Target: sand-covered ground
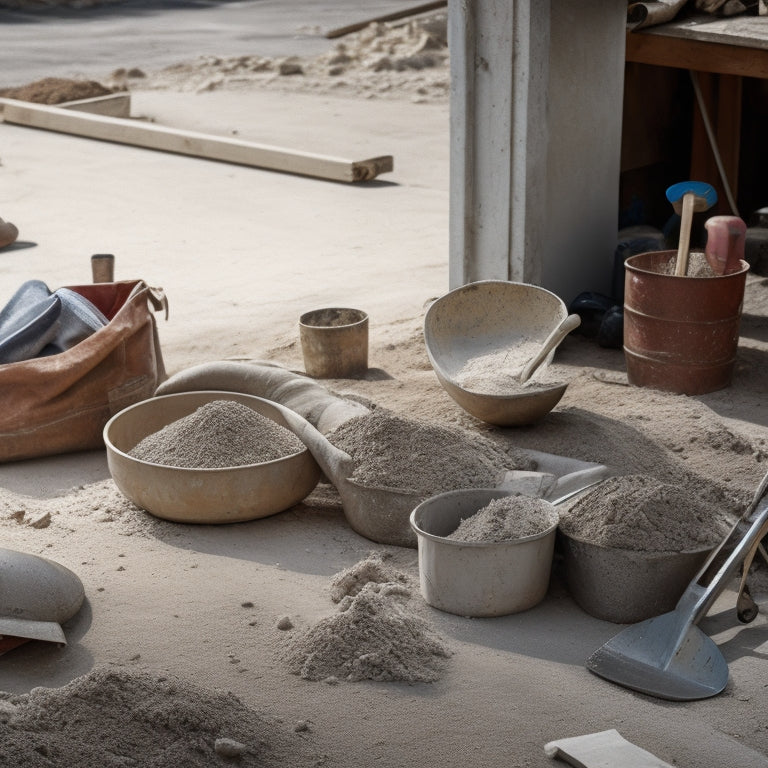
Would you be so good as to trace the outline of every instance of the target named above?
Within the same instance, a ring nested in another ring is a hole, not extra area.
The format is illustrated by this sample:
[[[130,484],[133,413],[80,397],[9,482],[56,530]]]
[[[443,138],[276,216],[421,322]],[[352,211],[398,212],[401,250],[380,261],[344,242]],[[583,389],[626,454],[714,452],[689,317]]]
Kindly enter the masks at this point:
[[[0,528],[4,546],[44,556],[69,567],[83,582],[87,601],[66,627],[66,647],[30,642],[0,656],[0,766],[50,766],[323,765],[336,767],[433,765],[537,768],[554,764],[542,747],[551,740],[612,729],[670,764],[703,768],[757,768],[768,765],[767,689],[764,684],[768,626],[762,613],[751,625],[739,625],[730,588],[700,625],[718,644],[731,669],[727,689],[715,698],[686,703],[661,701],[608,683],[586,671],[583,660],[621,627],[591,616],[574,603],[557,557],[548,594],[534,609],[498,618],[466,618],[431,608],[420,594],[417,549],[376,543],[352,531],[334,487],[321,483],[302,503],[271,517],[229,525],[185,525],[156,518],[128,503],[109,475],[103,450],[0,465]],[[44,279],[51,287],[89,282],[89,254],[115,252],[117,279],[141,278],[167,292],[171,316],[156,320],[169,374],[218,360],[268,360],[299,372],[305,370],[296,322],[301,312],[321,306],[358,306],[370,314],[369,371],[360,378],[322,381],[330,391],[441,427],[461,428],[512,450],[534,450],[606,465],[619,474],[645,474],[729,515],[741,514],[767,468],[765,388],[768,294],[763,276],[748,275],[737,361],[729,388],[691,398],[626,385],[624,354],[574,332],[562,343],[549,373],[570,382],[556,409],[535,426],[501,429],[474,420],[445,393],[431,368],[423,337],[424,310],[448,289],[448,73],[444,15],[434,13],[421,20],[370,28],[339,41],[333,52],[309,57],[196,57],[159,69],[130,62],[97,78],[107,88],[129,88],[133,114],[165,124],[337,154],[394,155],[394,173],[356,187],[2,125],[0,216],[20,227],[19,245],[0,251],[0,295],[9,296],[24,279]],[[765,563],[759,558],[750,583],[759,605],[766,605]]]

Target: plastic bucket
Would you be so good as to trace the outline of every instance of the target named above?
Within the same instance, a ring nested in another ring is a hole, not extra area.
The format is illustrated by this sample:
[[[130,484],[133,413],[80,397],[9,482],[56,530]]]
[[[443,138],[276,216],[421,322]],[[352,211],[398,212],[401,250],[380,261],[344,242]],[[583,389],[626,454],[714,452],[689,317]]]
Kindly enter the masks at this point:
[[[348,308],[324,308],[307,312],[301,315],[299,322],[301,343],[306,374],[314,378],[348,378],[365,372],[368,367],[368,315],[361,310]]]
[[[689,395],[702,394],[727,387],[731,381],[737,353],[739,330],[748,263],[742,260],[740,271],[728,275],[707,277],[678,276],[665,274],[661,271],[676,251],[646,252],[629,258],[625,261],[624,348],[629,384]]]
[[[421,592],[426,602],[434,607],[449,613],[470,617],[494,617],[520,612],[537,605],[546,595],[549,584],[557,525],[557,513],[553,514],[554,524],[540,534],[519,539],[499,542],[465,542],[444,538],[457,529],[463,518],[468,518],[491,501],[512,494],[498,489],[463,489],[440,494],[422,502],[411,513],[410,522],[417,536]]]

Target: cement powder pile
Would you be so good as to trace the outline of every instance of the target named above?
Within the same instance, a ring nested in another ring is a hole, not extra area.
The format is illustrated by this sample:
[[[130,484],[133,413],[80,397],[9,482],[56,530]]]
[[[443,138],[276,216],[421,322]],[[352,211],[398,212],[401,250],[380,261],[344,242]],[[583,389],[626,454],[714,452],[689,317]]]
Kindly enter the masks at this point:
[[[542,499],[523,496],[509,496],[493,500],[469,517],[462,519],[457,529],[444,538],[456,541],[487,543],[509,541],[539,534],[557,524],[558,514],[552,505]]]
[[[685,276],[689,277],[706,278],[713,278],[717,277],[710,265],[703,252],[689,252],[687,267]],[[669,275],[675,275],[677,260],[677,254],[674,254],[666,263],[662,264],[658,270],[660,274]]]
[[[202,406],[189,415],[177,420],[140,441],[128,454],[146,462],[185,468],[216,468],[240,466],[268,462],[297,453],[304,449],[303,443],[289,430],[243,404],[228,400],[216,400]]]
[[[248,708],[231,693],[209,692],[183,681],[115,668],[98,668],[60,688],[34,688],[28,694],[16,695],[0,692],[0,765],[51,768],[103,768],[107,766],[151,766],[155,768],[205,768],[235,759],[237,765],[270,768],[286,765],[307,766],[314,763],[299,739],[280,732],[276,726]]]
[[[495,351],[469,359],[453,377],[456,383],[464,389],[478,394],[499,395],[518,395],[532,392],[538,389],[555,386],[556,382],[547,371],[544,363],[526,382],[520,383],[519,378],[527,364],[534,358],[541,348],[541,342],[521,339],[515,346],[509,349]]]
[[[397,577],[391,582],[368,581],[360,587],[362,575],[369,573],[375,578],[382,577],[381,562],[374,556],[334,579],[337,595],[346,587],[351,592],[340,599],[337,613],[323,619],[290,639],[282,657],[290,672],[306,680],[334,683],[343,680],[354,682],[365,680],[387,682],[429,683],[439,680],[451,652],[426,622],[408,606],[412,591],[405,585],[406,577]]]
[[[580,540],[605,546],[638,551],[657,552],[675,552],[714,546],[723,539],[731,525],[719,508],[677,485],[661,482],[648,475],[627,475],[607,479],[578,500],[571,508],[560,512],[560,528],[566,534]]]
[[[345,422],[327,436],[330,441],[353,458],[355,462],[353,480],[364,485],[408,490],[425,497],[453,489],[466,488],[495,487],[509,470],[520,469],[528,470],[535,469],[535,462],[524,453],[507,444],[503,446],[483,435],[458,427],[449,427],[420,421],[393,414],[381,407],[368,414],[357,416]]]
[[[409,581],[407,576],[389,564],[385,562],[386,554],[373,552],[369,557],[338,573],[331,579],[330,592],[332,601],[337,604],[346,597],[355,597],[368,583],[381,584],[391,583],[407,585]]]

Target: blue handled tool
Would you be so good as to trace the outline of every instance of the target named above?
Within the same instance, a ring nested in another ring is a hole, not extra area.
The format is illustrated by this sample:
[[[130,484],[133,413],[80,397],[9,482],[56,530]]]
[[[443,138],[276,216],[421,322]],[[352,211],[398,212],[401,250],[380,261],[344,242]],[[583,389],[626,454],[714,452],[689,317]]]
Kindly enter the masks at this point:
[[[684,181],[670,186],[666,191],[666,195],[673,208],[681,217],[680,231],[678,249],[675,271],[675,275],[684,276],[687,272],[691,228],[693,213],[705,211],[714,206],[717,201],[717,193],[712,186],[704,182]]]

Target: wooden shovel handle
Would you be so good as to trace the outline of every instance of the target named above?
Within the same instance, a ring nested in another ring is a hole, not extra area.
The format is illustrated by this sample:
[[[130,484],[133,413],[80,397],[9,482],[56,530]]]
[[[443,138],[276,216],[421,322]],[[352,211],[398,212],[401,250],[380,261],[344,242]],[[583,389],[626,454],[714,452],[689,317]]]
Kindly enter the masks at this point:
[[[675,272],[675,276],[685,276],[687,273],[688,260],[690,244],[690,236],[694,209],[695,195],[691,192],[687,192],[683,198],[682,205],[680,231],[679,241]]]

